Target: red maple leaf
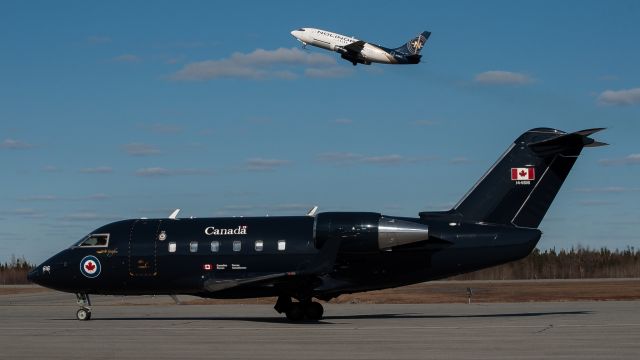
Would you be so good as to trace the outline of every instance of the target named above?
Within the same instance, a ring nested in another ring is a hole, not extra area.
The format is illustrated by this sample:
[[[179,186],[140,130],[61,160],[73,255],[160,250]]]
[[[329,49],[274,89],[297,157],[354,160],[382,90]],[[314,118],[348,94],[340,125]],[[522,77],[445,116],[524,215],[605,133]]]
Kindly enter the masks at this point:
[[[87,271],[93,271],[96,267],[96,265],[92,262],[90,261],[85,264],[85,267]]]
[[[528,173],[523,170],[521,170],[519,174],[522,178],[523,177],[526,175],[528,175],[526,174]]]

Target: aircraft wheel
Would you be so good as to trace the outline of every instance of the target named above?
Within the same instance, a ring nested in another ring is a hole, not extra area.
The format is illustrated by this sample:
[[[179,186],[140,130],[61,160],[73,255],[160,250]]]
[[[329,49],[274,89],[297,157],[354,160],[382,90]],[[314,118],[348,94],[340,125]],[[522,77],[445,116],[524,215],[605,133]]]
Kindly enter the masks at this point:
[[[91,312],[87,309],[82,308],[78,310],[76,314],[78,320],[83,321],[87,321],[91,319]]]
[[[311,302],[306,306],[305,310],[305,314],[308,320],[317,321],[321,320],[324,312],[323,306],[320,303],[316,302]]]
[[[286,316],[288,320],[293,321],[300,321],[304,319],[305,313],[304,309],[300,303],[293,303],[290,308],[286,311]]]

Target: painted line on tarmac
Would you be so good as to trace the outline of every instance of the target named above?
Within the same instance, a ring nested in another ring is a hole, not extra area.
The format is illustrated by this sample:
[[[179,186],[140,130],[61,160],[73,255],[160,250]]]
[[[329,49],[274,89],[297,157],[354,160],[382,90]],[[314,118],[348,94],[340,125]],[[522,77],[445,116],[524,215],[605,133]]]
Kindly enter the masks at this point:
[[[321,326],[305,327],[303,323],[301,326],[273,327],[227,327],[223,326],[201,327],[185,327],[181,326],[169,327],[153,327],[152,330],[169,331],[202,331],[221,330],[242,331],[253,330],[257,331],[270,330],[298,330],[302,329],[324,331],[351,331],[355,330],[368,331],[391,330],[453,330],[468,329],[472,330],[481,329],[526,329],[539,328],[549,326],[544,324],[536,325],[501,325],[479,326],[396,326],[346,327],[342,326],[338,327],[329,327]],[[97,327],[62,327],[48,328],[45,326],[37,327],[0,327],[0,330],[15,331],[20,330],[24,331],[63,330],[90,331],[95,330]],[[631,323],[627,324],[576,324],[554,325],[553,328],[610,328],[633,327],[640,327],[640,323]],[[104,331],[149,331],[150,327],[99,327]]]

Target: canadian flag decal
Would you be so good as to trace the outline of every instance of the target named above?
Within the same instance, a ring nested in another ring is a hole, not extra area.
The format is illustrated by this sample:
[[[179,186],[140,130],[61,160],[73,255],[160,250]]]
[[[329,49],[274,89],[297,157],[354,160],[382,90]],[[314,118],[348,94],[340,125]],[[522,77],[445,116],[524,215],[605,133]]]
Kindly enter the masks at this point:
[[[524,181],[535,180],[535,170],[532,166],[527,168],[511,168],[511,180],[516,181]]]

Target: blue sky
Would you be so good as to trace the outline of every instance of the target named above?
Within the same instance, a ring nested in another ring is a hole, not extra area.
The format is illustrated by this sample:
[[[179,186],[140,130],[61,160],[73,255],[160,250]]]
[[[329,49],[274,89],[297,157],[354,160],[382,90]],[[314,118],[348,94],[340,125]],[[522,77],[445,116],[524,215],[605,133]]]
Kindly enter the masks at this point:
[[[572,131],[593,127],[608,127],[596,137],[612,146],[585,150],[542,224],[541,248],[577,246],[639,247],[640,181],[640,47],[640,3],[635,1],[527,2],[502,1],[382,2],[145,2],[7,2],[2,3],[0,14],[0,218],[0,262],[15,254],[38,262],[106,222],[123,218],[168,216],[174,208],[183,208],[182,216],[294,215],[318,204],[321,211],[377,211],[392,215],[416,216],[419,211],[448,209],[458,200],[521,132],[542,125]],[[289,31],[301,27],[318,27],[395,48],[425,29],[433,32],[417,66],[354,66],[321,49],[302,50]]]

